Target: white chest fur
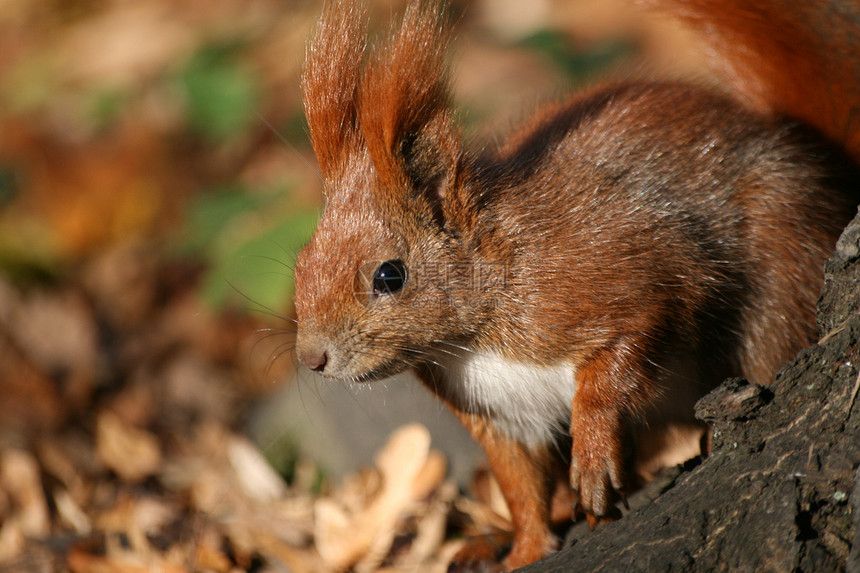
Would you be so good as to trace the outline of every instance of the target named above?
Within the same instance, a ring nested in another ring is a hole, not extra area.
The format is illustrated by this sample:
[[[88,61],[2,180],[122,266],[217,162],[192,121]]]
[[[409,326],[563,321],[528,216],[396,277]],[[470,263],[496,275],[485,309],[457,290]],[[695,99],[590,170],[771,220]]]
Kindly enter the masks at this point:
[[[444,370],[445,384],[449,394],[460,406],[468,411],[488,416],[499,431],[528,445],[533,446],[548,444],[564,423],[569,422],[572,401],[575,393],[575,368],[570,363],[564,362],[551,366],[542,366],[508,360],[495,353],[471,353],[461,357],[447,358],[440,362]]]

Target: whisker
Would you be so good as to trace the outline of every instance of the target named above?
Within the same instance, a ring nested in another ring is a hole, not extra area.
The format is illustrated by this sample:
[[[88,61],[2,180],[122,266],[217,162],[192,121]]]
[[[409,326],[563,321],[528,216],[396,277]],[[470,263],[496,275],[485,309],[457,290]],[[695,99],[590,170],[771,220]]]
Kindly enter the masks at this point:
[[[269,375],[276,362],[281,359],[284,355],[293,351],[296,345],[286,343],[280,347],[279,347],[272,352],[267,360],[265,367],[266,375]]]
[[[248,308],[248,311],[253,312],[263,312],[259,309],[263,309],[267,312],[265,314],[271,317],[280,319],[286,322],[292,321],[295,322],[295,320],[290,318],[283,314],[253,299],[228,280],[224,281],[238,294],[248,302],[257,306],[255,307]]]
[[[475,351],[468,347],[462,345],[447,341],[439,340],[434,342],[437,344],[443,344],[463,351],[469,353],[474,353]]]
[[[256,254],[249,254],[242,257],[244,259],[256,259],[266,261],[273,262],[281,266],[294,273],[295,270],[293,266],[282,260],[272,256]],[[269,241],[280,248],[288,256],[296,257],[291,254],[276,241],[270,237],[267,237]]]

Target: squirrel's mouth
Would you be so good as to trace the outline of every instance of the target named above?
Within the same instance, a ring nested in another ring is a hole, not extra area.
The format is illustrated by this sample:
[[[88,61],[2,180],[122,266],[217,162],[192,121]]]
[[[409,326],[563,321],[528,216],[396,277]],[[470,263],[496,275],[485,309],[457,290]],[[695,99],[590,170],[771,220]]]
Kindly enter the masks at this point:
[[[334,382],[361,383],[386,379],[401,373],[414,366],[421,356],[421,352],[409,352],[404,344],[390,343],[369,343],[359,344],[353,339],[342,340],[313,331],[303,330],[300,326],[296,341],[296,354],[298,359],[304,366],[326,379]]]
[[[409,362],[399,358],[395,358],[366,369],[350,372],[348,367],[345,372],[328,374],[323,371],[323,375],[332,379],[356,384],[367,383],[383,380],[397,375],[409,369],[413,365]]]

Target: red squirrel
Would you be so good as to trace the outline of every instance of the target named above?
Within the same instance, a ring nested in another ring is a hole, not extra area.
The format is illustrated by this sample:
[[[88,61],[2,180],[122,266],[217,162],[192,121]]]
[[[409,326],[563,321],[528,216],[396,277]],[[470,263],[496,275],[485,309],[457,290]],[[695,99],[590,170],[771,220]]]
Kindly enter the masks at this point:
[[[816,0],[748,4],[739,0],[649,0],[652,7],[674,13],[704,33],[717,71],[725,75],[728,94],[682,83],[633,81],[598,86],[540,110],[493,152],[466,149],[452,109],[445,55],[450,36],[439,6],[410,0],[400,26],[382,46],[367,47],[363,6],[352,0],[332,0],[326,6],[308,48],[301,82],[309,131],[325,184],[326,206],[316,232],[298,258],[296,268],[297,356],[304,365],[330,379],[364,383],[410,370],[453,411],[481,445],[508,504],[515,529],[512,547],[498,569],[512,569],[540,559],[558,545],[550,529],[551,500],[558,475],[565,475],[577,505],[592,521],[611,515],[614,500],[627,489],[643,436],[673,425],[694,426],[694,402],[728,376],[742,376],[757,384],[769,384],[779,367],[816,338],[814,315],[824,262],[858,205],[860,134],[856,123],[860,100],[860,33],[844,22],[860,22],[855,3],[829,0],[830,11],[816,7]],[[455,556],[455,568],[496,559],[477,541]],[[826,38],[830,18],[841,37]]]

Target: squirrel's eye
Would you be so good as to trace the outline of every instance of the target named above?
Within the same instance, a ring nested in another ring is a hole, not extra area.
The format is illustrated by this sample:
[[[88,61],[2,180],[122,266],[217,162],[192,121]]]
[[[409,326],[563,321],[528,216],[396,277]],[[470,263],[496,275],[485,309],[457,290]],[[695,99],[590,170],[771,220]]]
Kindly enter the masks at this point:
[[[372,282],[372,287],[374,295],[385,295],[394,293],[402,289],[407,277],[405,265],[399,260],[390,260],[382,263],[376,270]]]

